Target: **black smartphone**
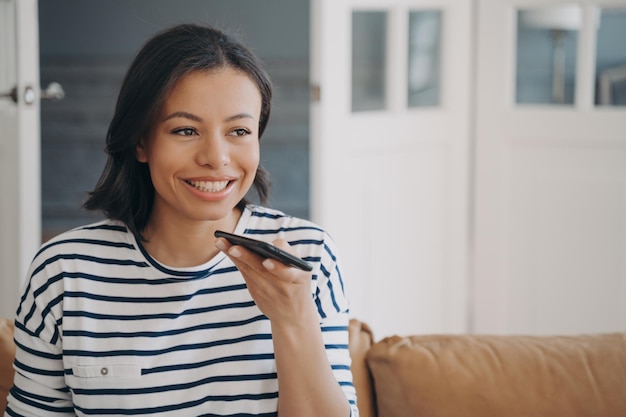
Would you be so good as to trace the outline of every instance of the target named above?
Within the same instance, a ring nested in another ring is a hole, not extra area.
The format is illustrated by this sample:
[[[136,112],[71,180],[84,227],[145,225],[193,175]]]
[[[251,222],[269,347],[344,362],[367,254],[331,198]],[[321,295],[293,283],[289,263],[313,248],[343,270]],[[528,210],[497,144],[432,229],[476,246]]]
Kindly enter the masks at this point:
[[[262,241],[218,230],[214,232],[214,237],[222,237],[226,239],[231,243],[235,245],[240,245],[261,256],[267,258],[271,258],[279,261],[284,264],[298,268],[305,271],[310,271],[313,269],[311,264],[306,261],[278,248],[267,242]]]

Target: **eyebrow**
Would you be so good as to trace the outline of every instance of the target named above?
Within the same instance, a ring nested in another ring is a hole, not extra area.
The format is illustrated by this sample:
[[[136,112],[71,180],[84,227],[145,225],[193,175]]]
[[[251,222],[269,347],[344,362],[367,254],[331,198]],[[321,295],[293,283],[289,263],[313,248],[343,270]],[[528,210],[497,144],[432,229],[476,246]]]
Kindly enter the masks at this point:
[[[243,112],[245,113],[240,113],[229,117],[225,119],[225,122],[229,122],[241,119],[248,118],[255,120],[255,119],[251,114],[247,113]]]
[[[163,122],[177,117],[185,118],[198,122],[202,122],[202,118],[190,113],[182,111],[177,111],[167,116],[162,120]]]
[[[163,122],[177,117],[186,118],[198,122],[202,122],[203,119],[193,114],[187,112],[181,111],[177,111],[167,116],[162,120]],[[255,119],[251,114],[244,112],[230,116],[225,119],[225,122],[229,122],[237,120],[246,118]]]

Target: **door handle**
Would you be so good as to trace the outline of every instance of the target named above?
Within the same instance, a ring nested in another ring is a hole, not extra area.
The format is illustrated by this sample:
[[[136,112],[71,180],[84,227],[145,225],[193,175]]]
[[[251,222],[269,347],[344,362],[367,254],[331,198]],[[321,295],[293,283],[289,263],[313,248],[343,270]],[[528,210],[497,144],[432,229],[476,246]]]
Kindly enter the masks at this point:
[[[15,103],[19,102],[18,101],[17,92],[17,88],[15,87],[13,87],[10,91],[2,93],[0,93],[0,98],[9,98]]]
[[[60,100],[65,97],[65,93],[61,85],[56,82],[50,82],[46,88],[40,91],[40,99],[55,100]],[[35,92],[32,86],[25,86],[23,94],[23,99],[25,104],[30,105],[34,103],[35,99]],[[9,92],[0,93],[0,98],[10,98],[13,102],[17,104],[19,100],[17,86],[8,91]]]

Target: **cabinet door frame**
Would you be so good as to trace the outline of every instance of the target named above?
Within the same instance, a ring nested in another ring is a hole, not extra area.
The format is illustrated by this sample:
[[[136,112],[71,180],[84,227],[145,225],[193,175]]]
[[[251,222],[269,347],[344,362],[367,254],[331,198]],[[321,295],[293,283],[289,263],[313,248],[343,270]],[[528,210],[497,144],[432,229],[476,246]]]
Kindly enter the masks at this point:
[[[40,150],[40,130],[38,33],[37,0],[1,0],[0,5],[0,17],[2,36],[0,40],[0,53],[3,63],[0,67],[0,87],[4,93],[15,87],[18,103],[6,98],[0,100],[0,129],[3,133],[0,145],[1,162],[0,189],[1,200],[0,209],[0,316],[13,318],[19,299],[19,292],[31,261],[41,243]]]

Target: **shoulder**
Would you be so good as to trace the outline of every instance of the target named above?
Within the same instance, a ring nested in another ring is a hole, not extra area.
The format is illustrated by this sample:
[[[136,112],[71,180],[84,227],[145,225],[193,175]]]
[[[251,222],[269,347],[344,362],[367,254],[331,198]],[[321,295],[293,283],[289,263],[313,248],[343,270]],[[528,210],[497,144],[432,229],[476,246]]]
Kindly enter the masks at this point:
[[[320,226],[309,220],[292,216],[279,210],[261,206],[249,205],[245,208],[249,211],[250,215],[246,225],[246,233],[253,234],[272,234],[279,235],[283,237],[287,235],[292,236],[310,237],[317,236],[317,238],[328,238],[325,230]]]
[[[67,290],[66,281],[78,277],[83,277],[94,274],[111,265],[118,265],[117,259],[125,260],[129,258],[129,253],[134,250],[134,237],[122,223],[116,221],[106,220],[99,222],[81,226],[59,234],[43,244],[32,260],[22,291],[22,297],[17,315],[26,314],[37,305],[41,306],[58,318],[62,316],[62,300]],[[20,316],[25,320],[29,319],[25,316]]]
[[[105,220],[98,222],[77,227],[62,233],[43,243],[34,258],[35,263],[63,254],[72,253],[77,254],[91,251],[96,247],[132,247],[134,239],[127,227],[121,222],[113,220]]]
[[[328,232],[312,221],[292,216],[278,210],[260,206],[248,205],[247,209],[250,213],[245,226],[245,233],[269,241],[278,238],[285,239],[291,245],[297,247],[299,252],[310,260],[316,260],[322,262],[336,262],[337,249],[334,241]]]

